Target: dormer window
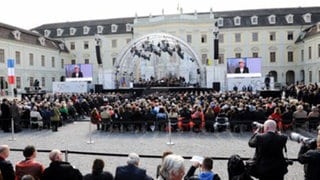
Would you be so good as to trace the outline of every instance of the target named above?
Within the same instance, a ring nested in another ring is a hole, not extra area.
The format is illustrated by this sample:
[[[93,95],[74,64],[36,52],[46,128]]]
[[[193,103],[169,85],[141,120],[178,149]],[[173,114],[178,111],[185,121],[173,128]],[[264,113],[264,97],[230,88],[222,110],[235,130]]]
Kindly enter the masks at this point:
[[[44,35],[45,37],[49,37],[51,33],[51,31],[46,29],[45,31],[44,29]]]
[[[241,25],[241,17],[238,16],[234,18],[234,22],[235,26],[237,26]]]
[[[104,27],[100,25],[98,25],[97,28],[97,32],[98,34],[102,34],[103,32]]]
[[[71,27],[70,30],[69,28],[70,34],[71,36],[75,35],[76,31],[76,28]]]
[[[132,31],[132,25],[130,24],[126,24],[126,31],[128,32]]]
[[[257,25],[258,23],[258,16],[252,16],[251,19],[251,24],[253,25]]]
[[[111,27],[111,32],[113,33],[117,32],[118,26],[116,24],[112,24]]]
[[[57,31],[57,36],[62,36],[64,30],[60,28],[58,28]]]
[[[20,40],[21,38],[21,32],[17,30],[13,31],[12,32],[13,37],[17,40]]]
[[[275,24],[276,22],[276,16],[274,15],[270,15],[268,18],[269,24]]]
[[[308,13],[303,15],[303,20],[304,18],[305,23],[311,23],[311,15],[312,14]]]
[[[65,47],[64,43],[59,43],[59,46],[60,50],[64,50],[65,48]]]
[[[222,27],[224,25],[224,21],[223,18],[218,18],[218,22],[217,20],[218,23],[218,27]]]
[[[90,28],[91,27],[85,26],[83,28],[83,34],[85,35],[89,34]]]
[[[39,37],[38,39],[39,43],[43,46],[45,46],[45,38],[43,37]]]
[[[293,17],[295,17],[291,14],[289,14],[285,16],[285,18],[288,24],[292,24],[293,22]]]

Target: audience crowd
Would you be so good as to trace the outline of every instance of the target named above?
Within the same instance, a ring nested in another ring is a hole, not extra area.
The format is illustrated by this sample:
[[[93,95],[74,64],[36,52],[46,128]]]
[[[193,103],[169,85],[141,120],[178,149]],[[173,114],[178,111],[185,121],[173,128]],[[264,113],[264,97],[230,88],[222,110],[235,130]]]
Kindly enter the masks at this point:
[[[238,132],[242,130],[250,131],[252,127],[252,122],[264,123],[267,119],[276,121],[277,130],[282,131],[299,126],[311,130],[316,129],[319,122],[320,94],[317,84],[303,85],[298,84],[289,86],[283,90],[284,94],[282,97],[263,97],[255,92],[234,91],[226,92],[205,91],[152,93],[143,95],[138,97],[134,94],[113,93],[103,94],[67,94],[59,93],[40,96],[24,97],[20,100],[15,99],[11,101],[4,98],[1,104],[1,127],[4,132],[10,132],[12,118],[17,132],[30,127],[31,119],[35,118],[42,123],[36,124],[37,128],[46,128],[56,132],[60,126],[66,123],[82,119],[86,116],[91,118],[91,122],[97,125],[97,130],[108,131],[165,131],[169,130],[178,131],[194,131],[199,132],[204,131],[211,132],[215,130],[213,124],[218,117],[226,117],[230,124],[230,130]],[[51,162],[48,168],[44,168],[42,164],[35,161],[36,151],[33,146],[27,146],[23,152],[25,159],[15,165],[15,170],[10,162],[6,160],[10,151],[8,146],[2,145],[0,149],[0,168],[3,179],[82,179],[81,172],[62,160],[62,153],[56,149],[52,150],[49,155]],[[139,168],[139,155],[132,153],[128,156],[127,166],[118,166],[113,178],[112,173],[103,171],[104,164],[102,160],[96,159],[93,164],[92,173],[84,176],[85,179],[94,179],[98,177],[106,179],[152,179],[144,169]],[[200,164],[195,164],[191,167],[186,176],[182,157],[170,152],[163,157],[163,161],[158,170],[157,179],[190,179]],[[212,170],[212,159],[205,158],[201,167],[202,174],[198,176],[214,177],[218,178]],[[172,126],[166,125],[169,119]]]

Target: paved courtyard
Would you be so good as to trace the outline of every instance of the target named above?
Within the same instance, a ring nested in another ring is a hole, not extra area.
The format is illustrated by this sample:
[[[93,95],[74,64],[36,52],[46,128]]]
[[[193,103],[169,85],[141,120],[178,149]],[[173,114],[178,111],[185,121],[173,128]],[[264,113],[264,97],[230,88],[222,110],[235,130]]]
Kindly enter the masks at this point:
[[[172,133],[171,140],[175,145],[166,145],[169,140],[168,133],[162,132],[152,132],[140,133],[128,132],[124,133],[114,132],[115,133],[97,131],[95,126],[92,126],[91,144],[87,142],[90,141],[90,129],[89,121],[76,121],[78,122],[68,124],[60,128],[58,132],[53,132],[49,130],[32,130],[28,129],[16,134],[6,133],[0,132],[0,138],[1,144],[7,144],[12,148],[17,149],[21,149],[30,144],[35,145],[37,149],[44,150],[50,150],[56,148],[63,150],[104,153],[127,154],[131,152],[135,152],[141,155],[161,156],[162,152],[166,150],[170,150],[177,154],[188,157],[194,155],[198,155],[212,157],[228,157],[233,154],[238,154],[243,157],[250,157],[254,154],[254,149],[248,147],[247,143],[251,134],[250,132],[242,133],[232,133],[228,131],[217,133],[200,133],[186,132]],[[71,164],[80,169],[83,174],[89,173],[91,170],[92,163],[95,158],[101,158],[105,160],[106,164],[105,170],[107,170],[114,174],[117,166],[126,164],[126,158],[113,156],[101,156],[74,154],[68,154],[68,160]],[[141,158],[140,167],[147,169],[147,173],[154,177],[156,173],[156,167],[162,160],[158,158]],[[303,167],[296,161],[294,165],[289,167],[289,172],[286,177],[287,180],[303,179]],[[214,160],[214,169],[223,179],[227,179],[227,161],[223,160]],[[300,145],[297,143],[289,140],[287,144],[288,148],[288,158],[296,158]],[[23,159],[22,152],[16,151],[12,151],[9,160],[15,163]],[[37,159],[46,166],[50,163],[48,157],[48,153],[39,152]],[[191,164],[189,160],[185,160],[187,170]],[[310,132],[308,135],[313,136]]]

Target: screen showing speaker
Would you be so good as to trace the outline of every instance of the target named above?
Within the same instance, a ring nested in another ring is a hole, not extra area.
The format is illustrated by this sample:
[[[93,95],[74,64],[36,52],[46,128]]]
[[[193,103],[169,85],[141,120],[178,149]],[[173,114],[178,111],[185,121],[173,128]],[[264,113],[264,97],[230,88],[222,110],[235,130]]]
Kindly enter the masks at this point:
[[[92,81],[93,71],[93,65],[91,64],[66,64],[65,67],[65,73],[66,81]]]
[[[256,58],[246,57],[244,58],[227,58],[227,78],[247,77],[261,77],[262,73],[261,74],[261,69],[262,59],[260,58]]]

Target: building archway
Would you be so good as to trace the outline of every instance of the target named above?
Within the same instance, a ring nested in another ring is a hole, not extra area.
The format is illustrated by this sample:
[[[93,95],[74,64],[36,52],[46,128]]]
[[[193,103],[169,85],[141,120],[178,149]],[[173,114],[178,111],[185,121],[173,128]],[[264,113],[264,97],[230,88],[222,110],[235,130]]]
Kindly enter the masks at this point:
[[[295,72],[291,70],[290,70],[286,72],[286,81],[287,85],[294,84],[295,82]]]
[[[278,75],[276,71],[270,71],[269,74],[272,78],[273,76],[274,82],[278,82]]]
[[[179,78],[181,77],[185,79],[185,83],[191,85],[203,85],[205,81],[205,73],[200,60],[189,44],[177,37],[164,33],[152,33],[154,34],[149,34],[136,39],[129,43],[120,53],[117,57],[113,74],[116,88],[127,87],[131,87],[132,83],[140,82],[144,82],[152,80],[157,81],[161,81],[167,78]]]

